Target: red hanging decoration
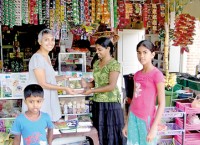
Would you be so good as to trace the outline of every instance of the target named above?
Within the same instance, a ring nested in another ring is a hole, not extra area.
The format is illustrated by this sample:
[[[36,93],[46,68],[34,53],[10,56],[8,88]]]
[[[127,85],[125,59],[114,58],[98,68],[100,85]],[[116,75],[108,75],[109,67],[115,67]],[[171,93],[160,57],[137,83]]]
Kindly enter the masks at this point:
[[[144,26],[146,28],[147,27],[148,15],[148,9],[147,4],[143,4],[143,8],[142,13]]]
[[[177,18],[175,22],[174,40],[174,44],[172,45],[177,46],[181,46],[181,52],[182,54],[185,50],[185,52],[189,52],[189,50],[187,46],[187,45],[191,45],[193,43],[193,39],[195,24],[194,19],[195,21],[195,17],[191,16],[188,14],[180,14]]]

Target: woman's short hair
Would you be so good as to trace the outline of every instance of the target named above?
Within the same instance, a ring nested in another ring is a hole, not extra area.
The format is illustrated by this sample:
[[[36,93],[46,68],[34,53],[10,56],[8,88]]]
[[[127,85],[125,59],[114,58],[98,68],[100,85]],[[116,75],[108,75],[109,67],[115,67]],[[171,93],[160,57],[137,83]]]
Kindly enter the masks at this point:
[[[38,41],[41,41],[44,34],[52,34],[54,36],[53,30],[46,28],[42,30],[41,30],[38,35]]]

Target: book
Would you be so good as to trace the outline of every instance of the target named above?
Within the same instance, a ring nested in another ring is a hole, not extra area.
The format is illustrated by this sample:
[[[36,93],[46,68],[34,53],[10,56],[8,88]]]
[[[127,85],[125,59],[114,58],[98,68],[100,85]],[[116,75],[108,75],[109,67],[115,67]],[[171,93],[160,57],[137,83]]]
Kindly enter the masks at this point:
[[[78,126],[77,128],[77,132],[89,132],[91,130],[91,126]]]
[[[76,132],[77,130],[78,121],[76,120],[68,120],[66,121],[60,122],[56,122],[56,124],[55,124],[58,129],[59,129],[61,133],[65,133]]]
[[[19,98],[23,98],[23,91],[27,84],[28,77],[28,73],[24,73],[26,72],[22,73],[16,73],[4,74],[0,74],[0,79],[1,93],[1,97],[8,97]]]
[[[78,122],[77,120],[66,120],[68,121],[64,121],[56,122],[55,125],[56,128],[59,129],[60,132],[63,133],[76,132],[77,128]]]
[[[1,81],[1,97],[12,97],[12,93],[13,83],[12,74],[0,74],[1,76],[0,75]]]
[[[79,115],[78,118],[78,126],[92,126],[92,121],[89,114],[87,115]]]
[[[24,94],[23,95],[23,91],[27,84],[28,78],[28,73],[23,73],[23,72],[21,73],[12,73],[13,84],[12,93],[13,94],[12,97],[19,97],[23,98]]]

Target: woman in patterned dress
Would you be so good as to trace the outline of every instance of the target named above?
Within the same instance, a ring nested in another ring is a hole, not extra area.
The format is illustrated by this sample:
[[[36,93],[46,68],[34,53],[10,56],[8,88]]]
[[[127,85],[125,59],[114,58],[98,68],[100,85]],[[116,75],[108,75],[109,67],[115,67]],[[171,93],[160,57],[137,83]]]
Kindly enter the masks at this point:
[[[111,39],[106,37],[100,37],[96,42],[96,52],[99,58],[94,64],[93,71],[94,81],[89,83],[82,82],[86,90],[84,93],[86,95],[93,93],[92,118],[94,127],[96,128],[98,132],[100,145],[126,145],[126,140],[122,133],[122,130],[124,126],[124,118],[123,113],[120,102],[121,98],[119,90],[117,86],[117,82],[120,72],[120,64],[113,58],[114,46]]]

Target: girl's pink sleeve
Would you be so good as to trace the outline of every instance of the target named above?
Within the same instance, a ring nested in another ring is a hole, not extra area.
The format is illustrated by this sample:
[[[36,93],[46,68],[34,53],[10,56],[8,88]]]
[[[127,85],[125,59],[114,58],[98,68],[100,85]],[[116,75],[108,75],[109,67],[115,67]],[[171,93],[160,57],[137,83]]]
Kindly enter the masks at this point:
[[[156,72],[155,81],[156,84],[161,82],[165,82],[164,78],[164,74],[163,76],[162,72]]]

